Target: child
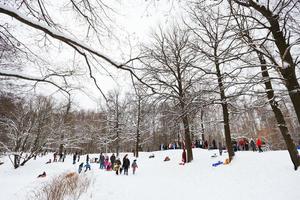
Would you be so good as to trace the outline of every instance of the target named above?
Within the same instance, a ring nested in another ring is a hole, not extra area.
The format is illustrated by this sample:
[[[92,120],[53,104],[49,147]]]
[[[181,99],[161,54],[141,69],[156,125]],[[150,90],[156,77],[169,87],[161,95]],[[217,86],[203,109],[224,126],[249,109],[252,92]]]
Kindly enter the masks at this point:
[[[87,162],[85,166],[85,173],[88,169],[91,170],[91,167],[89,163]]]
[[[138,168],[138,166],[136,162],[136,160],[134,160],[131,166],[133,170],[133,174],[135,174],[136,168]]]
[[[79,175],[81,173],[84,163],[83,162],[79,165],[78,171]]]
[[[106,170],[109,171],[111,171],[112,170],[112,166],[111,162],[108,161],[106,166]]]
[[[219,142],[219,155],[222,156],[223,147],[221,142]]]
[[[104,164],[104,168],[107,169],[107,165],[108,167],[109,162],[108,158],[105,158]]]
[[[116,171],[116,175],[120,174],[119,173],[119,170],[122,170],[120,169],[121,165],[121,162],[119,158],[118,157],[114,164],[113,170]]]

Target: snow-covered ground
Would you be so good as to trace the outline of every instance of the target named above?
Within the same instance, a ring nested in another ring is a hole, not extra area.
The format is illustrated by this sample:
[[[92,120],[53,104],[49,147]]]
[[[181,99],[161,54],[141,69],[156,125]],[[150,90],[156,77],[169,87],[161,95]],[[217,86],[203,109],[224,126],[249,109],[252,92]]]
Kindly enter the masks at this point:
[[[229,165],[222,165],[212,168],[212,164],[218,161],[224,161],[227,155],[226,154],[221,157],[212,158],[211,155],[218,152],[199,149],[193,149],[194,159],[192,163],[184,165],[179,165],[181,157],[182,150],[171,150],[154,152],[155,158],[149,160],[148,156],[153,153],[142,153],[137,160],[139,168],[134,176],[131,170],[129,176],[117,176],[114,172],[101,170],[99,169],[99,165],[92,163],[92,170],[86,173],[93,179],[92,183],[87,193],[82,195],[80,199],[85,200],[93,199],[96,200],[152,200],[169,199],[173,200],[194,199],[225,200],[239,199],[246,200],[270,200],[280,200],[284,199],[289,200],[293,200],[300,199],[300,171],[294,171],[287,151],[265,152],[261,153],[255,152],[237,152],[233,162]],[[23,200],[28,199],[28,194],[43,183],[48,181],[53,177],[67,171],[77,171],[78,163],[72,166],[72,157],[69,155],[64,163],[59,163],[44,164],[53,155],[48,155],[31,161],[17,170],[13,169],[7,158],[4,158],[5,164],[0,165],[0,200]],[[36,176],[44,171],[46,171],[48,177],[38,179]],[[164,156],[168,156],[172,159],[167,162],[163,162]],[[133,160],[132,154],[129,154],[130,161]],[[85,160],[85,156],[81,156],[81,161]],[[100,155],[90,155],[90,157],[97,157]],[[119,155],[122,158],[124,154]]]

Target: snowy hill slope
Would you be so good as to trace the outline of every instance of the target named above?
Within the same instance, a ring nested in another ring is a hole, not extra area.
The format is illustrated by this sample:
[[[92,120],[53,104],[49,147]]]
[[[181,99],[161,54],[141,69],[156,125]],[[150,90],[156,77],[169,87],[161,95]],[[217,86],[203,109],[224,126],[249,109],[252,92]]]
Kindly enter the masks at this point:
[[[130,170],[129,176],[118,176],[113,172],[104,171],[99,169],[99,164],[92,163],[92,170],[86,173],[93,181],[90,188],[87,193],[82,195],[80,199],[83,200],[93,199],[98,200],[104,199],[111,200],[139,200],[170,199],[174,200],[191,199],[229,200],[234,199],[252,200],[267,199],[277,200],[286,199],[290,200],[295,199],[300,199],[300,191],[299,187],[300,179],[300,171],[294,171],[287,151],[266,152],[262,153],[254,152],[237,152],[236,156],[230,165],[221,165],[216,167],[212,167],[212,163],[225,160],[226,154],[221,157],[211,158],[211,155],[218,152],[199,149],[194,149],[194,161],[183,166],[178,164],[180,163],[182,150],[171,150],[154,152],[155,158],[149,160],[148,156],[153,153],[141,153],[141,157],[137,159],[138,167],[136,175],[132,175],[132,171]],[[78,164],[72,165],[71,156],[67,157],[65,163],[53,163],[46,165],[45,162],[52,156],[50,155],[32,161],[20,169],[14,170],[8,160],[5,160],[5,164],[0,166],[0,176],[1,200],[24,200],[28,197],[28,193],[53,177],[67,171],[77,171]],[[44,171],[46,171],[48,176],[42,179],[37,179],[36,176]],[[168,156],[172,159],[167,162],[163,162],[164,156]],[[130,161],[133,160],[132,154],[129,154]],[[81,156],[81,161],[85,160],[85,156]],[[90,157],[97,157],[100,155],[90,155]],[[125,154],[121,154],[121,158]]]

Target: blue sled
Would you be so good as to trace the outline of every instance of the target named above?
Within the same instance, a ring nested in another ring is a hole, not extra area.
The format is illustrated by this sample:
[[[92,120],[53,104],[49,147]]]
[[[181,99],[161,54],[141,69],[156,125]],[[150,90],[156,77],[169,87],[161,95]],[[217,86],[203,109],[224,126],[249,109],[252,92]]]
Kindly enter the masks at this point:
[[[219,161],[217,163],[213,163],[212,165],[213,167],[217,167],[219,165],[223,164],[223,162]]]

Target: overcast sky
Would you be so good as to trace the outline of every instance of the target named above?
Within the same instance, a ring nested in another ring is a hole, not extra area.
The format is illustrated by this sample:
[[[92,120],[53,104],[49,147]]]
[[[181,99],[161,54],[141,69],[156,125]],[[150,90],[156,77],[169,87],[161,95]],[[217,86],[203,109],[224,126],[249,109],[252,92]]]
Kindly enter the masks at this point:
[[[114,11],[108,13],[112,21],[108,23],[112,31],[113,37],[107,32],[108,37],[103,36],[102,46],[98,45],[94,46],[91,38],[85,39],[85,25],[77,18],[72,15],[69,8],[64,5],[64,1],[56,0],[49,2],[49,12],[53,14],[54,20],[60,23],[75,37],[116,60],[121,62],[129,59],[129,40],[133,50],[133,54],[137,54],[139,43],[148,41],[151,35],[159,25],[164,28],[173,22],[176,18],[180,19],[180,15],[182,8],[175,1],[169,0],[104,0]],[[33,52],[49,63],[49,65],[53,65],[53,69],[58,70],[65,68],[71,68],[75,66],[81,67],[86,64],[82,62],[73,63],[74,54],[74,50],[63,45],[59,42],[52,40],[54,48],[50,48],[44,45],[43,35],[32,29],[13,20],[9,17],[1,16],[0,22],[8,21],[14,26],[12,30],[14,35],[21,39],[23,43],[30,47]],[[111,73],[109,74],[102,70],[95,72],[97,79],[102,90],[106,92],[115,88],[119,88],[124,92],[129,90],[131,83],[129,73],[117,70],[113,67],[104,64],[103,66]],[[81,108],[90,109],[96,109],[98,100],[101,96],[91,80],[86,77],[77,79],[75,85],[79,85],[85,92],[76,92],[73,98],[74,102]],[[47,95],[53,92],[54,88],[40,84],[37,91]],[[33,74],[37,67],[32,63],[28,63],[27,69],[21,73],[26,74]],[[83,26],[78,26],[79,23]]]

